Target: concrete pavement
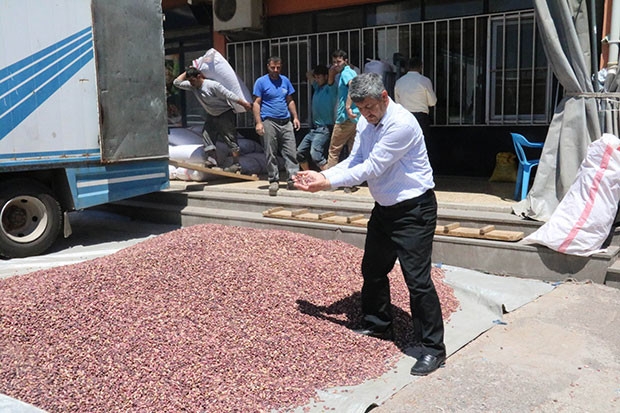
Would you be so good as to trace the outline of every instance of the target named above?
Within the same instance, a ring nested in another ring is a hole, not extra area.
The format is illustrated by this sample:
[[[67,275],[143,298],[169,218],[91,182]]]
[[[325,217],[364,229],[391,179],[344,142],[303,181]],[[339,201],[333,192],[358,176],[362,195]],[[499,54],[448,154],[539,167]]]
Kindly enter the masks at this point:
[[[372,413],[449,412],[619,412],[620,405],[620,290],[596,284],[578,284],[569,282],[563,284],[532,302],[504,316],[505,325],[498,325],[489,330],[450,357],[445,367],[426,377],[416,378],[379,407],[372,409]]]

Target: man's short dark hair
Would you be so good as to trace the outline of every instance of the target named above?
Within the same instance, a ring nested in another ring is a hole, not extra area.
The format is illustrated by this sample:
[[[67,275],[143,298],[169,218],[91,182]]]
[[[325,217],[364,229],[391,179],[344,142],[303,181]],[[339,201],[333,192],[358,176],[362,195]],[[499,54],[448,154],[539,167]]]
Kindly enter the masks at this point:
[[[203,74],[196,68],[191,66],[187,68],[185,74],[186,74],[186,78],[196,78],[200,75]]]
[[[408,64],[409,70],[421,70],[423,66],[423,63],[420,57],[415,56],[410,59],[409,60]]]
[[[268,65],[273,62],[276,63],[281,63],[281,58],[278,56],[270,56],[267,61],[267,65]]]
[[[329,71],[328,67],[324,65],[318,64],[313,70],[313,74],[316,75],[328,75]]]
[[[345,60],[349,59],[348,58],[347,52],[341,49],[336,49],[332,54],[332,58],[337,58],[339,57]]]

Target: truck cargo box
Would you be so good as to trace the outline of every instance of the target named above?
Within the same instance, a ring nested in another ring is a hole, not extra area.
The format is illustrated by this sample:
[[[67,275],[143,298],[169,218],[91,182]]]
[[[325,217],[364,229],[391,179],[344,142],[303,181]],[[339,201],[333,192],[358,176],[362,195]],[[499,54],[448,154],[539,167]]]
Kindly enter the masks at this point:
[[[168,147],[162,13],[160,0],[100,0],[86,1],[64,0],[3,0],[0,15],[0,220],[0,256],[11,257],[37,254],[47,248],[64,226],[66,235],[70,232],[63,218],[66,212],[164,189],[168,186]]]

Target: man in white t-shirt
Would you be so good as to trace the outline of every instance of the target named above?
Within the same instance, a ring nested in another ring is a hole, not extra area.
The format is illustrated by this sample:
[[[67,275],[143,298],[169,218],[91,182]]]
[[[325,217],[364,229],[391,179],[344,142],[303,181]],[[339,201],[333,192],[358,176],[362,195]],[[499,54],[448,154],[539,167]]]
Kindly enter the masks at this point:
[[[428,147],[430,136],[430,118],[429,113],[430,107],[435,106],[437,99],[430,79],[422,75],[423,67],[423,62],[418,57],[412,57],[408,63],[409,71],[396,81],[394,91],[395,102],[399,103],[414,115],[421,127]]]

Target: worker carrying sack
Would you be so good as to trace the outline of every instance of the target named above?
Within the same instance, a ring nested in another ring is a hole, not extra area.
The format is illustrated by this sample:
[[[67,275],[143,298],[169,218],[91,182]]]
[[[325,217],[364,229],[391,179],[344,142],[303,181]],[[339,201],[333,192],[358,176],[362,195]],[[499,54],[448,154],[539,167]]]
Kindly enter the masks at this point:
[[[601,251],[601,247],[609,235],[616,216],[620,199],[620,139],[612,134],[605,134],[600,138],[589,145],[587,154],[578,171],[577,176],[571,187],[547,222],[536,231],[525,238],[522,242],[541,244],[561,253],[582,256],[588,256]]]
[[[206,78],[214,80],[220,83],[227,89],[244,99],[248,102],[252,102],[252,95],[247,87],[228,62],[217,50],[211,48],[201,57],[194,60],[192,65],[199,70]],[[246,112],[244,107],[234,102],[230,102],[235,112],[240,113]]]

